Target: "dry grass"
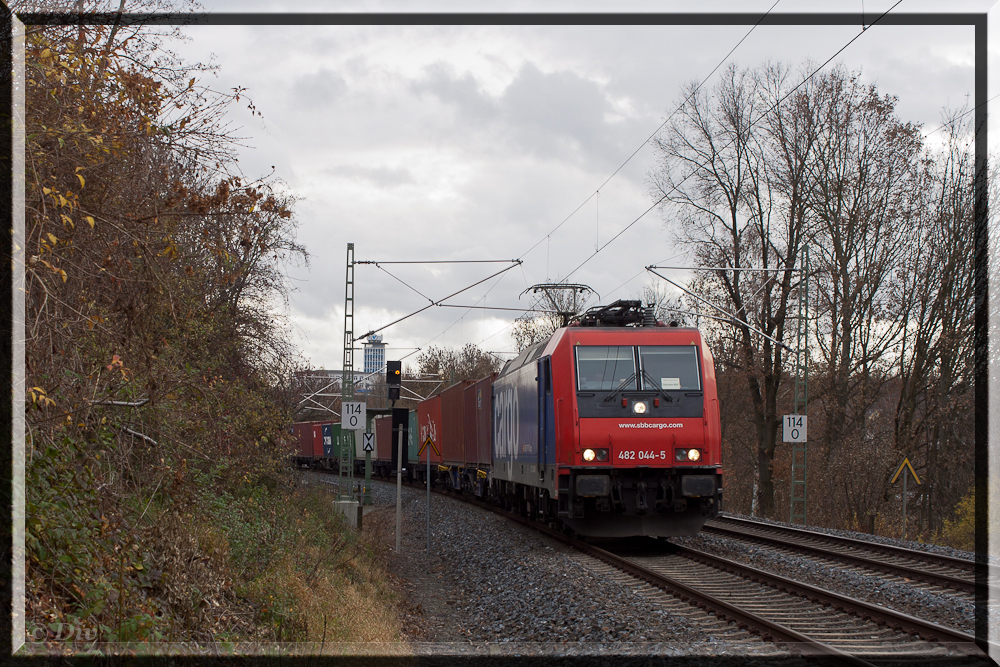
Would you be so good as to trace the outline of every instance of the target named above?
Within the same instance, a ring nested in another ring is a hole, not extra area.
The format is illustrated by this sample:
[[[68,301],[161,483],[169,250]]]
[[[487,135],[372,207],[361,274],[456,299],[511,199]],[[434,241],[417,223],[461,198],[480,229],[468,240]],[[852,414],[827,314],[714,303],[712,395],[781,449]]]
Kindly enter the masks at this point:
[[[349,651],[390,655],[404,655],[410,653],[402,643],[401,622],[397,610],[398,596],[390,582],[384,550],[380,545],[381,535],[349,528],[337,516],[330,518],[333,496],[325,489],[305,485],[296,491],[287,507],[289,531],[297,536],[286,544],[286,551],[244,589],[246,595],[262,604],[261,617],[271,628],[271,639],[280,642],[292,640],[308,652],[344,653],[344,644],[356,645]]]

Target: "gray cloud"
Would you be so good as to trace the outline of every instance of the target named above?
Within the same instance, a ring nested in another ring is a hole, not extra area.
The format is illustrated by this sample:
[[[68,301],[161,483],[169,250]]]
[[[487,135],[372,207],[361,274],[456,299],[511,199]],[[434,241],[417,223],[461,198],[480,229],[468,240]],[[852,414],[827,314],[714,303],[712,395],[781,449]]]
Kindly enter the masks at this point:
[[[507,123],[515,128],[524,147],[541,153],[562,152],[568,147],[577,152],[609,131],[604,115],[612,109],[598,84],[570,72],[543,73],[532,63],[521,68],[518,76],[504,92],[500,105]]]
[[[615,112],[606,86],[567,70],[546,73],[533,63],[523,65],[515,78],[498,98],[486,94],[471,73],[458,74],[452,66],[438,62],[425,70],[424,77],[410,84],[410,90],[419,96],[435,98],[453,112],[447,126],[437,129],[453,138],[469,137],[470,145],[488,136],[491,143],[502,139],[495,150],[508,154],[515,152],[551,159],[566,159],[578,163],[596,159],[600,165],[608,165],[620,156],[624,149],[645,138],[641,133],[649,124],[650,118],[628,118],[620,123],[608,120]],[[491,131],[484,134],[487,125]]]
[[[454,107],[462,117],[476,121],[482,121],[496,116],[497,106],[495,101],[481,91],[474,77],[468,72],[459,78],[451,66],[439,62],[426,69],[424,78],[413,82],[409,88],[418,95],[432,95],[447,105]]]
[[[317,71],[303,75],[294,80],[291,85],[291,92],[294,103],[309,107],[315,107],[333,103],[342,98],[347,93],[347,83],[339,73],[324,68]]]
[[[362,165],[352,164],[350,165],[338,165],[324,169],[322,173],[357,180],[367,181],[380,187],[393,187],[415,183],[415,179],[410,171],[404,168],[378,167],[367,167]]]

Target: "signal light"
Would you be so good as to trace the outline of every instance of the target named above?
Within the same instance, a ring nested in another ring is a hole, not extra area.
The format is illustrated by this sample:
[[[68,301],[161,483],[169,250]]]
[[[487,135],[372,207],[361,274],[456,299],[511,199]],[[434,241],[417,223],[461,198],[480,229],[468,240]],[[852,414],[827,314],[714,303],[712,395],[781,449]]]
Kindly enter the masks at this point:
[[[386,361],[386,381],[389,386],[401,386],[401,361]]]

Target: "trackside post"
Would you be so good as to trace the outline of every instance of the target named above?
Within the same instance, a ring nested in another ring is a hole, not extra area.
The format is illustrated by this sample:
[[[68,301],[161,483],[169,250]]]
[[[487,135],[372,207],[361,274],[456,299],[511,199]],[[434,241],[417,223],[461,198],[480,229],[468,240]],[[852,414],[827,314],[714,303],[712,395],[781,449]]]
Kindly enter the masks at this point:
[[[401,429],[398,434],[397,480],[396,524],[396,551],[397,555],[401,553],[401,490],[402,468],[402,457],[403,433]]]
[[[427,474],[426,478],[427,488],[427,506],[426,510],[427,520],[427,552],[430,553],[430,500],[431,480],[430,445],[430,438],[428,435],[428,441],[425,445],[425,449],[427,453]]]

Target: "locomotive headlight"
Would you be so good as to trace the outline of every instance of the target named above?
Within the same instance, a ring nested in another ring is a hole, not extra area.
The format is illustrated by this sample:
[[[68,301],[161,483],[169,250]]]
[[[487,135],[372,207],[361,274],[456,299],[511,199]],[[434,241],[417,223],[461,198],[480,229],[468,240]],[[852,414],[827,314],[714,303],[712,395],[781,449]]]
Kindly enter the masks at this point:
[[[633,403],[632,410],[634,414],[640,415],[645,414],[648,410],[648,404],[644,401],[637,401]]]
[[[596,452],[592,449],[588,448],[583,451],[583,457],[585,461],[590,462],[594,461],[596,457]]]
[[[696,462],[701,459],[701,450],[694,448],[675,449],[675,461],[681,462],[685,461]]]
[[[606,448],[596,448],[598,449],[588,448],[583,451],[583,457],[586,462],[606,462],[609,457],[609,450]]]
[[[701,456],[700,450],[696,449],[689,449],[687,455],[687,459],[690,461],[696,461],[700,460]]]

